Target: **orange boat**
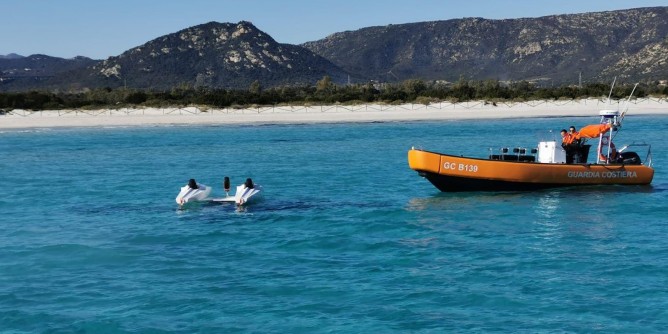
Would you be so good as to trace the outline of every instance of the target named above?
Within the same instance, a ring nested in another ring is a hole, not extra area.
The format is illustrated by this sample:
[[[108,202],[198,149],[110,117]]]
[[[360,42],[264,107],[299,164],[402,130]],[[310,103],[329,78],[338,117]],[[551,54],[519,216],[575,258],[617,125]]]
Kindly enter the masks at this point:
[[[536,148],[501,148],[499,154],[490,154],[488,158],[476,158],[451,155],[433,152],[412,148],[408,153],[409,166],[443,192],[472,191],[480,191],[533,190],[569,186],[612,185],[646,185],[651,183],[654,173],[652,166],[651,147],[647,143],[631,144],[617,150],[612,141],[615,132],[620,128],[624,115],[615,110],[601,110],[601,123],[583,127],[577,137],[582,143],[571,147],[564,147],[555,141],[541,141]],[[595,163],[588,163],[589,150],[592,146],[586,144],[586,139],[598,138],[598,142]],[[646,149],[646,154],[643,160],[632,148]]]

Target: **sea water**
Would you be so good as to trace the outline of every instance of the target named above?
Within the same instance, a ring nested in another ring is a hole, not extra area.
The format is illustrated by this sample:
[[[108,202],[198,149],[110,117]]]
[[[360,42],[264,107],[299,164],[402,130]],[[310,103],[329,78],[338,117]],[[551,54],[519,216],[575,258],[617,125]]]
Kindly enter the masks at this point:
[[[501,147],[534,147],[538,141],[558,137],[559,129],[596,122],[597,118],[573,118],[299,125],[211,126],[71,129],[40,129],[0,132],[0,332],[5,333],[227,333],[552,332],[661,333],[668,332],[668,144],[668,117],[629,116],[615,140],[618,147],[635,140],[650,143],[656,175],[651,186],[568,188],[532,192],[442,193],[407,167],[407,150],[413,146],[448,153],[484,157]],[[197,205],[179,211],[174,198],[190,177],[215,188],[213,196],[223,196],[222,180],[228,175],[235,186],[249,177],[265,188],[263,201],[241,209],[229,204]]]

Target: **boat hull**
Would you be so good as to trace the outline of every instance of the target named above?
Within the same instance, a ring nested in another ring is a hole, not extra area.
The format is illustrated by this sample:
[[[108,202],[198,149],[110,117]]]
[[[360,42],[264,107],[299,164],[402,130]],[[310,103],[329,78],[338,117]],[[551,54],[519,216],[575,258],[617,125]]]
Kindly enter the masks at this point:
[[[409,166],[432,183],[435,187],[444,192],[469,191],[512,191],[535,190],[549,188],[571,186],[611,185],[646,185],[651,183],[654,173],[652,168],[644,165],[602,164],[552,164],[481,159],[449,155],[415,149],[411,149],[408,153]]]
[[[198,188],[196,189],[191,188],[187,185],[183,186],[180,191],[175,200],[177,204],[182,205],[192,202],[197,202],[204,201],[208,197],[212,190],[212,188],[208,186],[201,184],[197,184]]]

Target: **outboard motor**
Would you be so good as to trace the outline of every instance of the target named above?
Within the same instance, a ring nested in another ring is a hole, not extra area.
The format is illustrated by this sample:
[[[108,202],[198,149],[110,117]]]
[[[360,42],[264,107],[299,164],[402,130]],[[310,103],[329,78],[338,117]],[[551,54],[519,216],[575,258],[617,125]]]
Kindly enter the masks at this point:
[[[624,164],[633,165],[639,165],[643,162],[641,162],[641,158],[639,156],[636,152],[621,152],[618,161]]]
[[[237,187],[235,197],[235,203],[238,205],[244,205],[248,203],[251,198],[256,199],[258,198],[262,189],[262,185],[255,185],[251,178],[247,178],[245,182]]]
[[[195,202],[202,201],[206,200],[211,192],[212,188],[202,184],[198,184],[194,179],[190,179],[187,185],[183,186],[180,191],[175,200],[178,205],[182,206],[190,202]]]
[[[230,178],[226,176],[224,178],[223,184],[224,190],[226,193],[227,194],[229,193],[231,185],[230,184]]]

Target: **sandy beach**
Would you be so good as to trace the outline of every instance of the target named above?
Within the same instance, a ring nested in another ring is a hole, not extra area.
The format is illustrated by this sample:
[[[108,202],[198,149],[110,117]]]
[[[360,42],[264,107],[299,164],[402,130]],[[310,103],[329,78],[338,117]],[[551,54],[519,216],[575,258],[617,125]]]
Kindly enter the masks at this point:
[[[86,127],[146,126],[169,125],[220,125],[243,124],[289,124],[312,123],[365,122],[418,121],[467,119],[493,119],[539,117],[597,117],[599,109],[624,109],[626,101],[615,101],[611,104],[598,99],[584,99],[568,101],[540,101],[491,103],[480,101],[457,103],[444,102],[427,105],[418,104],[388,105],[370,104],[350,106],[343,105],[321,106],[276,106],[239,109],[214,109],[192,106],[188,107],[85,110],[62,110],[40,111],[14,110],[0,116],[0,130],[40,128]],[[629,101],[627,115],[668,115],[668,98],[648,98]]]

